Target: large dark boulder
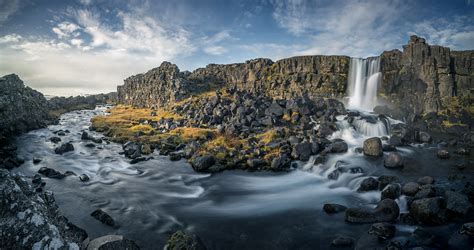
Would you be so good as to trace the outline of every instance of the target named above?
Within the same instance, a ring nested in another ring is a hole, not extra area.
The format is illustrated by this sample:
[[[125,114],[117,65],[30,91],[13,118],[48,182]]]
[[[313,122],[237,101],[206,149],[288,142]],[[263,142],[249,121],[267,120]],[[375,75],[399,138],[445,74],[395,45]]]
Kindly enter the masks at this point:
[[[462,217],[467,215],[472,206],[469,200],[468,196],[458,192],[450,191],[449,190],[444,193],[444,197],[446,201],[446,207],[448,211],[454,215],[460,216]]]
[[[381,156],[383,153],[383,148],[381,139],[377,137],[373,137],[364,141],[363,146],[363,151],[364,155],[369,156]]]
[[[299,160],[304,161],[308,161],[312,153],[312,144],[308,142],[303,142],[297,144],[293,147],[292,154],[291,154],[293,158]]]
[[[191,161],[191,164],[194,170],[198,172],[204,172],[206,171],[213,166],[216,162],[215,157],[211,155],[203,155],[205,156],[201,156],[197,157]]]
[[[68,142],[69,143],[65,143],[56,148],[55,148],[54,152],[57,154],[61,154],[61,155],[68,152],[74,151],[74,147],[72,143]]]
[[[140,157],[142,152],[141,151],[142,146],[141,143],[129,141],[122,145],[122,148],[124,151],[125,156],[131,159],[134,159]]]
[[[412,202],[410,206],[410,214],[413,218],[421,223],[426,224],[432,225],[441,224],[446,221],[445,210],[446,206],[446,202],[444,198],[440,197],[435,197],[433,198],[429,198],[419,199]]]
[[[379,181],[376,179],[372,177],[367,177],[369,178],[364,179],[361,183],[358,189],[359,192],[363,192],[370,191],[378,190],[379,188]]]
[[[8,171],[0,169],[0,230],[1,234],[0,239],[0,245],[2,249],[48,249],[54,246],[67,246],[67,248],[80,249],[83,247],[83,242],[87,237],[87,233],[71,223],[60,213],[51,192],[36,193],[31,187],[26,180],[21,177],[11,174]]]
[[[385,222],[389,222],[394,221],[398,218],[400,210],[398,204],[394,200],[390,199],[385,199],[380,201],[376,208],[372,209],[358,208],[350,208],[346,210],[345,215],[345,220],[352,223],[368,223]]]

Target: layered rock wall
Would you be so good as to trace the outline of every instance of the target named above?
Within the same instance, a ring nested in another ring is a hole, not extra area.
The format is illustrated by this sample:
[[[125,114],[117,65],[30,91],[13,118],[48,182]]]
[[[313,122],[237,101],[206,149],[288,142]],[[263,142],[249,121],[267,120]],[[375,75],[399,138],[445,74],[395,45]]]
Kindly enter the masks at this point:
[[[306,94],[312,97],[342,97],[345,93],[350,58],[345,56],[302,56],[284,59],[274,62],[269,59],[255,59],[242,63],[223,65],[211,64],[204,68],[198,69],[191,73],[187,72],[180,72],[176,65],[165,62],[159,67],[151,70],[146,73],[133,76],[126,79],[124,85],[118,87],[118,98],[120,103],[142,107],[159,107],[182,99],[197,93],[225,86],[231,86],[254,93],[262,93],[275,97],[289,98]]]
[[[383,52],[381,56],[381,70],[383,75],[380,93],[386,100],[416,116],[421,114],[439,110],[443,108],[443,102],[454,96],[461,96],[464,98],[472,98],[472,93],[474,90],[474,75],[473,71],[474,51],[451,51],[449,48],[440,46],[427,44],[424,39],[416,36],[412,36],[408,44],[403,47],[403,51],[396,50]]]

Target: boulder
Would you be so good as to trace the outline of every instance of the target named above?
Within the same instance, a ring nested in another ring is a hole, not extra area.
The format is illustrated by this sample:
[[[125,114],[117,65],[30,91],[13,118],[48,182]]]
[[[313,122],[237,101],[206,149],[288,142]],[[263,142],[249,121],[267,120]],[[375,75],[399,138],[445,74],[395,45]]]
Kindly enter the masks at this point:
[[[171,235],[166,242],[165,249],[170,250],[205,250],[206,248],[201,240],[197,235],[193,234],[189,234],[182,231],[178,231]]]
[[[55,170],[47,167],[42,167],[38,170],[38,174],[39,173],[49,178],[58,179],[63,179],[66,175],[63,174],[58,171]]]
[[[395,226],[389,223],[383,222],[379,223],[373,223],[369,229],[368,233],[374,235],[378,236],[380,239],[385,240],[389,239],[394,237],[396,230]]]
[[[128,141],[122,147],[122,148],[124,151],[125,156],[129,158],[134,159],[141,156],[141,144],[136,142]]]
[[[24,178],[10,173],[6,170],[0,170],[0,206],[0,212],[1,216],[0,223],[0,244],[2,249],[48,249],[54,246],[67,246],[72,249],[81,249],[83,247],[83,241],[88,237],[86,232],[68,221],[59,211],[54,199],[54,195],[50,192],[36,193]]]
[[[262,159],[258,158],[254,158],[252,159],[248,159],[247,161],[247,165],[252,169],[257,169],[261,167],[266,165],[266,162]]]
[[[117,226],[116,223],[112,217],[101,209],[96,209],[98,210],[93,211],[90,215],[104,224],[112,227],[116,227]]]
[[[285,170],[289,168],[290,166],[291,161],[287,155],[285,154],[280,154],[280,155],[274,158],[271,163],[270,168],[273,170]]]
[[[418,183],[414,182],[409,182],[405,184],[404,184],[401,191],[402,191],[402,194],[404,194],[408,196],[413,196],[419,191],[420,187],[420,185]]]
[[[383,190],[388,184],[397,183],[399,180],[400,179],[396,176],[382,175],[377,178],[377,179],[379,182],[379,190]]]
[[[419,142],[426,143],[431,143],[432,139],[429,133],[421,131],[420,133],[419,131]]]
[[[79,176],[80,181],[85,182],[89,181],[90,179],[88,175],[84,174],[83,174]]]
[[[49,140],[54,143],[55,143],[55,144],[60,142],[61,140],[61,138],[59,137],[53,136],[55,137],[51,137]]]
[[[337,236],[331,243],[331,245],[335,247],[349,247],[353,245],[354,241],[354,239],[349,237],[341,236]]]
[[[331,214],[342,212],[344,212],[347,208],[347,207],[342,205],[336,204],[324,204],[323,209],[326,213]]]
[[[385,157],[384,162],[384,166],[388,168],[399,168],[403,167],[403,159],[402,157],[399,153],[395,152],[391,152]]]
[[[434,178],[430,176],[426,176],[418,178],[417,183],[419,183],[421,185],[429,185],[434,183]]]
[[[464,195],[464,194],[448,190],[444,193],[444,197],[446,202],[446,207],[448,211],[454,215],[460,216],[462,217],[467,215],[472,206],[469,200],[468,196]]]
[[[410,214],[413,218],[421,223],[426,224],[433,225],[440,224],[444,223],[446,219],[445,216],[446,201],[441,197],[436,197],[432,198],[427,198],[415,200],[411,203],[410,208]]]
[[[138,245],[133,241],[123,237],[122,235],[106,235],[95,239],[91,240],[87,246],[86,250],[113,250],[117,249],[132,250],[138,250],[140,249]]]
[[[67,152],[74,151],[74,147],[72,143],[68,142],[69,143],[65,143],[56,148],[54,151],[56,154],[60,154],[61,155]]]
[[[357,191],[361,192],[378,190],[379,188],[379,181],[376,179],[372,177],[367,177],[369,178],[364,179],[361,183]]]
[[[345,221],[353,223],[368,223],[385,222],[389,222],[394,221],[398,218],[400,210],[397,203],[391,199],[385,199],[380,201],[376,208],[372,209],[356,208],[348,208],[345,212]]]
[[[383,148],[381,139],[377,137],[371,137],[373,138],[366,139],[363,144],[363,151],[364,155],[369,156],[381,156],[383,153]]]
[[[203,155],[205,156],[200,156],[191,161],[191,164],[194,170],[198,172],[204,172],[206,171],[213,166],[216,162],[214,156],[210,155]]]
[[[474,237],[474,222],[471,222],[463,224],[459,232],[462,234],[467,235],[471,237]]]
[[[344,153],[348,151],[348,147],[347,143],[341,140],[340,140],[333,142],[330,146],[330,152],[333,153]]]
[[[389,184],[382,190],[381,195],[381,199],[393,199],[393,200],[397,199],[400,195],[401,191],[400,190],[400,185],[398,184]]]
[[[293,158],[299,160],[304,161],[308,161],[312,153],[312,147],[311,143],[307,142],[301,142],[303,143],[299,143],[294,146],[291,154]]]
[[[448,150],[446,149],[438,149],[437,153],[437,157],[440,159],[446,159],[450,158],[450,155]]]

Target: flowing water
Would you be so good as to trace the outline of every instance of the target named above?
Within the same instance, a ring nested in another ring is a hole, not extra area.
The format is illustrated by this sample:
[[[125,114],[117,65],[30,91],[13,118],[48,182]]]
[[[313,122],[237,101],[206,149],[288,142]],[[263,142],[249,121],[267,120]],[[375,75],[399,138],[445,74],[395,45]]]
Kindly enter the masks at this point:
[[[360,58],[351,58],[350,63],[348,84],[349,82],[349,98],[348,107],[361,110],[372,111],[377,104],[377,91],[382,75],[380,71],[380,58],[378,57],[364,59]]]
[[[332,154],[324,164],[301,163],[299,168],[286,173],[229,171],[212,175],[197,173],[184,161],[172,162],[166,157],[154,153],[152,160],[132,165],[121,154],[121,145],[113,143],[104,143],[95,148],[84,147],[87,142],[81,141],[81,131],[89,128],[91,116],[104,114],[105,107],[100,107],[95,110],[70,112],[62,116],[59,124],[25,134],[17,138],[18,153],[28,161],[15,171],[31,177],[44,165],[63,172],[72,171],[77,174],[87,174],[92,179],[88,182],[82,182],[74,175],[61,180],[43,178],[47,181],[46,189],[54,191],[60,210],[74,223],[87,230],[92,238],[107,234],[122,234],[137,241],[140,246],[146,249],[161,248],[169,234],[181,228],[198,234],[210,249],[224,249],[327,248],[334,237],[341,234],[355,237],[367,231],[367,225],[349,225],[344,222],[343,214],[327,215],[321,210],[324,203],[336,203],[349,206],[374,206],[380,198],[380,192],[355,192],[360,181],[367,176],[394,172],[383,168],[380,159],[368,160],[355,150],[367,136],[356,129],[369,131],[369,135],[384,135],[386,130],[380,129],[381,120],[374,123],[361,119],[358,126],[350,126],[346,117],[340,116],[337,124],[341,129],[331,137],[344,139],[349,145],[349,152],[341,154]],[[59,156],[53,153],[55,145],[47,140],[58,130],[70,130],[68,134],[62,137],[62,142],[71,141],[76,150]],[[106,211],[121,225],[118,229],[106,227],[88,215],[98,207]],[[363,170],[356,173],[344,172],[335,180],[327,177],[341,165],[345,167],[358,167]],[[400,151],[408,158],[419,149],[414,147]],[[414,160],[413,165],[407,164],[406,169],[421,169],[418,161]],[[35,157],[43,158],[42,162],[36,165],[31,160]],[[408,171],[405,175],[408,179],[418,175]],[[401,207],[405,202],[399,201]],[[424,157],[418,157],[422,162]],[[95,136],[101,135],[91,132]]]

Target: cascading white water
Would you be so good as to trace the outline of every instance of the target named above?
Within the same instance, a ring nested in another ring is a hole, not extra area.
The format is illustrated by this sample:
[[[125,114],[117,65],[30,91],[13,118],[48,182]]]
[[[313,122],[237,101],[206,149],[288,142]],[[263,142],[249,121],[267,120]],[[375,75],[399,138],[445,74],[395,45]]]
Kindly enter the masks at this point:
[[[377,103],[377,91],[379,83],[381,79],[380,65],[380,61],[379,57],[374,57],[365,59],[359,58],[351,58],[349,70],[349,100],[348,107],[361,110],[372,111]]]

